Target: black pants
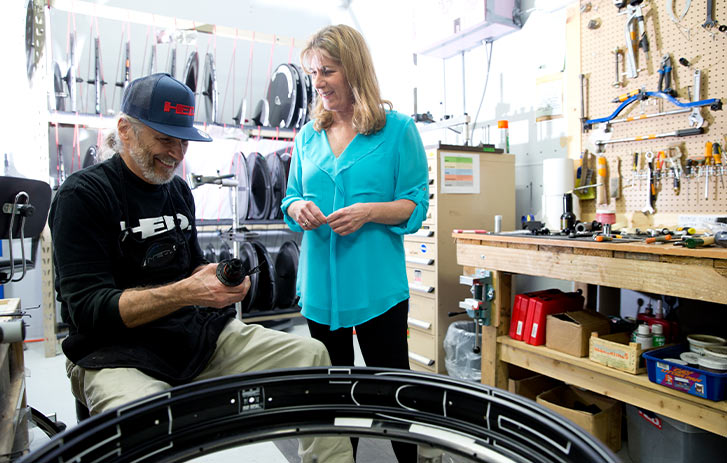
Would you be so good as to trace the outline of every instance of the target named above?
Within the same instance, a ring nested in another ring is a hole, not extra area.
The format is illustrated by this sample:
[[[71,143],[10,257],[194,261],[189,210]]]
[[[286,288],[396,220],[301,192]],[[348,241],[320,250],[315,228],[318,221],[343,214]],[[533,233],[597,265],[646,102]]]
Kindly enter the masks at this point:
[[[407,334],[408,299],[399,303],[383,314],[355,327],[359,344],[366,366],[392,368],[409,370]],[[353,328],[341,328],[330,332],[330,326],[307,320],[311,336],[320,341],[326,346],[333,366],[354,366],[354,351],[352,334]],[[415,463],[417,459],[417,445],[399,442],[392,442],[393,449],[399,463]],[[351,438],[355,456],[358,442],[358,438]]]

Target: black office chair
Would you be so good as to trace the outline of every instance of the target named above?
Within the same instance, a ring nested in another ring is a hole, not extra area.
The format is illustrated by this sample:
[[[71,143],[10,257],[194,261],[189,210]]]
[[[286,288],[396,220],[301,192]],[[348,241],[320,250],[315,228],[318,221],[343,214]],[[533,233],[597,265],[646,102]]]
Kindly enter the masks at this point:
[[[34,268],[41,234],[46,223],[51,200],[51,190],[49,184],[37,180],[5,176],[0,176],[0,240],[9,240],[9,257],[0,258],[0,284],[5,284],[22,280],[29,269]],[[21,243],[21,259],[15,259],[13,245],[17,238]],[[26,258],[24,238],[32,238],[30,258]],[[21,276],[15,276],[19,271]]]

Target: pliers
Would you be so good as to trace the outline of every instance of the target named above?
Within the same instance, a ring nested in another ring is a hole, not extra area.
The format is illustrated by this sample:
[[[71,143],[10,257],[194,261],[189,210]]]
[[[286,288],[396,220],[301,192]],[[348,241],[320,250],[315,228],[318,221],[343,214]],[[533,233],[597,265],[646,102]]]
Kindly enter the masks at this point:
[[[658,70],[659,76],[658,87],[658,91],[667,94],[671,96],[675,96],[676,92],[671,87],[671,75],[672,71],[671,58],[667,53],[662,59],[660,69]]]

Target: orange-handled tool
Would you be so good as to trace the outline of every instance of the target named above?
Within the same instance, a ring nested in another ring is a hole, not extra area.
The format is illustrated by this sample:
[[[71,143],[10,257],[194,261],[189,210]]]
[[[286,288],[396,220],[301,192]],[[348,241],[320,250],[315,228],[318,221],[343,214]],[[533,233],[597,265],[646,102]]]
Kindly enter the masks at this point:
[[[646,238],[645,243],[650,244],[650,243],[671,241],[670,240],[672,239],[672,235],[668,234],[666,235],[654,237]]]

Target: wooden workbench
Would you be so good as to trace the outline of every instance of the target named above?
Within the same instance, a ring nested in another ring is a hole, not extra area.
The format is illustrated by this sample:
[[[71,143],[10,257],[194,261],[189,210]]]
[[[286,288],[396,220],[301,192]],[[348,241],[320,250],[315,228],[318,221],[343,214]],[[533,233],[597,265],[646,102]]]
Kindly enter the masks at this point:
[[[587,358],[578,358],[540,346],[533,346],[512,339],[507,335],[510,323],[512,274],[522,274],[574,281],[580,283],[615,287],[727,304],[727,248],[688,249],[669,245],[647,245],[640,242],[627,243],[562,240],[535,237],[468,234],[452,234],[456,241],[458,263],[470,270],[477,268],[492,270],[496,295],[492,311],[492,325],[483,329],[482,350],[482,383],[506,389],[508,378],[507,364],[513,364],[672,418],[727,437],[727,401],[715,402],[670,389],[650,382],[645,374],[633,375],[592,362]]]
[[[23,414],[26,406],[23,349],[22,342],[9,343],[0,343],[0,463],[11,461],[19,457],[28,449],[28,436],[27,417]],[[0,314],[20,311],[20,299],[0,299]],[[6,317],[0,316],[0,322],[7,321]]]

